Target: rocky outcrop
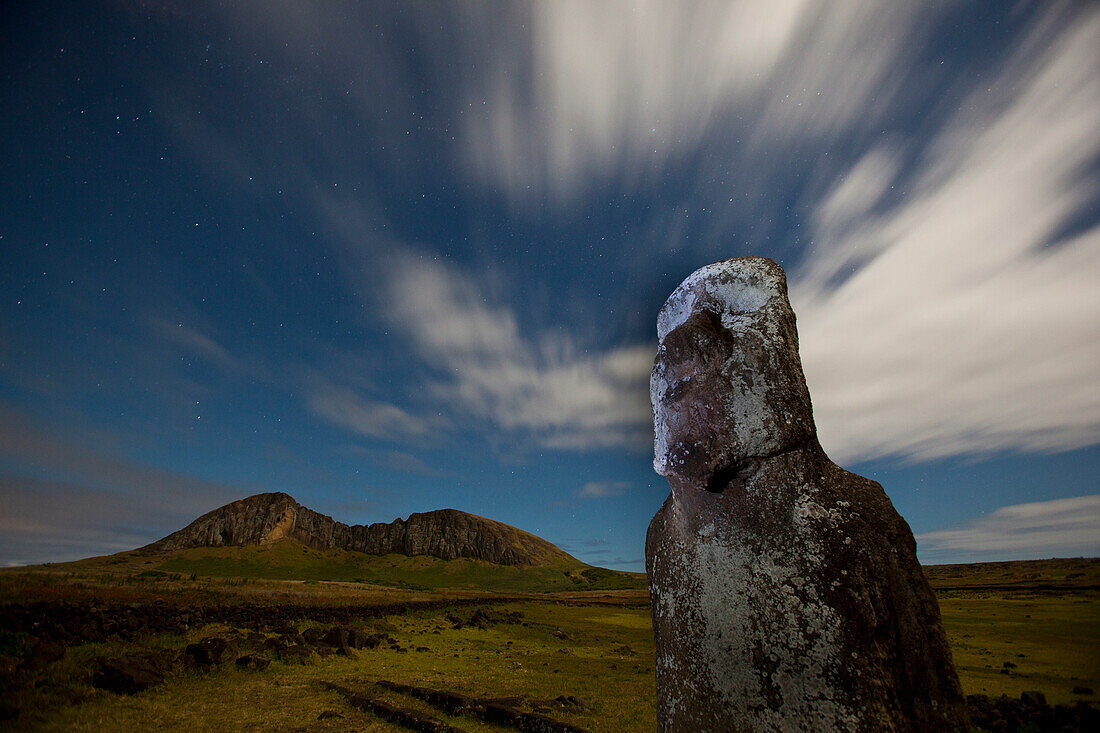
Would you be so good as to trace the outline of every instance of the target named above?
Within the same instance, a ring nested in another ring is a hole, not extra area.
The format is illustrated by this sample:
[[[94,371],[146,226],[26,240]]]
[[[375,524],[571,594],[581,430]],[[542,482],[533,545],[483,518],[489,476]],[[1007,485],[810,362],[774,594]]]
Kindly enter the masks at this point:
[[[649,526],[646,555],[657,649],[658,720],[661,731],[966,731],[966,709],[932,592],[916,559],[913,535],[878,483],[845,471],[831,462],[820,447],[799,357],[797,335],[782,268],[764,258],[739,258],[706,266],[686,279],[667,301],[658,317],[659,348],[651,378],[655,431],[654,469],[668,479],[672,492]]]
[[[505,565],[534,565],[569,558],[563,551],[538,537],[500,522],[451,509],[411,514],[407,520],[397,519],[393,522],[350,526],[302,506],[286,493],[264,493],[237,501],[205,514],[186,527],[142,549],[147,552],[160,552],[195,547],[209,547],[271,543],[288,537],[320,551],[336,548],[370,554],[428,555],[446,560],[469,558]]]

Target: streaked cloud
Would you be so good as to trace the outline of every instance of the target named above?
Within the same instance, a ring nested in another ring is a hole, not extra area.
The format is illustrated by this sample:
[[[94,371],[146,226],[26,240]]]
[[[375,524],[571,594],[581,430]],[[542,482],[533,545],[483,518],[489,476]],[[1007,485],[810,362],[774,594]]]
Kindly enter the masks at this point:
[[[1092,164],[1100,155],[1100,85],[1094,72],[1100,15],[1095,9],[1077,24],[1040,25],[997,77],[971,94],[948,125],[919,151],[908,172],[901,172],[909,150],[886,143],[873,148],[833,185],[816,208],[814,247],[802,266],[792,273],[792,298],[799,320],[802,353],[823,444],[839,460],[892,455],[920,459],[1012,449],[1031,451],[1068,450],[1100,441],[1100,229],[1094,218],[1079,219],[1100,191]]]
[[[451,408],[449,414],[474,417],[548,447],[573,450],[613,447],[643,448],[651,440],[651,413],[645,388],[653,358],[653,348],[646,345],[628,345],[590,353],[566,338],[548,338],[545,334],[523,333],[514,311],[504,305],[491,303],[476,281],[451,264],[408,256],[395,258],[386,295],[388,318],[405,333],[418,353],[438,374],[430,389]]]
[[[964,526],[917,535],[919,555],[924,563],[990,561],[1057,557],[1100,556],[1100,494],[1041,502],[1027,503],[1003,507]]]
[[[437,416],[420,416],[392,403],[364,398],[353,389],[321,381],[317,381],[309,390],[305,398],[305,405],[310,412],[334,424],[364,436],[391,441],[399,441],[412,439],[439,438],[434,434],[446,426],[446,421]]]
[[[545,2],[406,6],[399,10],[410,38],[379,32],[396,21],[392,8],[241,4],[214,9],[245,47],[278,60],[279,73],[248,80],[249,103],[287,107],[276,128],[239,131],[236,119],[200,122],[191,138],[199,158],[218,140],[210,165],[246,173],[278,149],[278,185],[294,191],[366,265],[350,277],[357,292],[385,291],[382,315],[408,335],[423,363],[438,372],[432,392],[449,418],[487,421],[509,439],[530,435],[544,447],[570,449],[644,444],[649,427],[642,375],[649,369],[647,348],[633,343],[586,352],[579,322],[563,322],[557,339],[522,328],[531,305],[489,286],[471,267],[416,260],[385,221],[379,189],[350,187],[367,161],[399,184],[429,173],[495,205],[503,198],[522,217],[551,221],[612,191],[647,208],[636,237],[600,244],[651,287],[658,271],[750,252],[781,253],[789,267],[804,360],[824,445],[841,462],[887,456],[921,460],[1002,450],[1061,451],[1100,442],[1100,280],[1100,232],[1095,224],[1100,93],[1095,73],[1100,10],[1084,3],[1019,4],[1004,44],[928,57],[957,12],[975,27],[982,19],[961,3],[894,2],[886,9],[855,2]],[[314,412],[366,435],[378,435],[387,410],[340,409],[331,400],[315,399]],[[385,418],[413,433],[405,406]],[[307,108],[285,103],[291,90],[313,99]],[[404,57],[410,43],[418,55],[415,75]],[[582,287],[570,282],[561,290],[581,300]],[[683,185],[659,188],[670,176]],[[381,115],[376,99],[391,100]]]
[[[150,316],[146,321],[155,332],[182,347],[188,352],[199,356],[214,365],[231,372],[239,372],[245,369],[245,364],[220,343],[210,336],[193,327],[180,322],[173,323],[158,317]]]
[[[888,11],[858,3],[818,3],[807,0],[768,2],[585,2],[581,0],[548,0],[529,4],[530,45],[504,45],[493,71],[469,79],[468,98],[489,102],[470,106],[464,136],[472,171],[518,200],[547,195],[564,201],[582,196],[592,185],[609,180],[633,182],[657,179],[667,165],[692,155],[709,134],[745,131],[720,157],[737,161],[786,146],[793,139],[821,138],[851,126],[874,125],[902,92],[903,60],[932,26],[919,2],[892,2]]]
[[[577,497],[583,499],[595,499],[624,496],[630,484],[625,481],[595,481],[585,483],[576,493]]]

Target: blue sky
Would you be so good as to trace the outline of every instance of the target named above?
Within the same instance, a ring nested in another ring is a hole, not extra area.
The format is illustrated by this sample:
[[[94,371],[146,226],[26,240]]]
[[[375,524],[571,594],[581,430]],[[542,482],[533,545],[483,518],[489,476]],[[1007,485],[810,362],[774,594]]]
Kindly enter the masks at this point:
[[[821,441],[836,462],[880,481],[916,533],[925,563],[1100,554],[1100,80],[1100,7],[1086,3],[565,2],[525,3],[30,3],[1,10],[0,269],[0,564],[62,560],[130,548],[157,539],[217,505],[260,491],[287,491],[305,505],[355,524],[450,506],[532,530],[592,564],[639,571],[646,524],[668,492],[653,470],[648,384],[658,307],[696,267],[735,255],[766,254],[786,267]]]

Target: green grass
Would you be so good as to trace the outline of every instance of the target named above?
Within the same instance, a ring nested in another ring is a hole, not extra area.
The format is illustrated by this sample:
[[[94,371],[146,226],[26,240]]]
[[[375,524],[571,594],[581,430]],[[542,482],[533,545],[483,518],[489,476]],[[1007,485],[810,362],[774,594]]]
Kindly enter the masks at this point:
[[[506,566],[465,558],[447,561],[427,556],[410,557],[396,554],[376,556],[341,550],[314,550],[292,540],[286,540],[267,546],[256,546],[188,549],[174,553],[156,566],[159,571],[209,577],[238,577],[289,580],[344,581],[413,589],[443,588],[519,592],[645,588],[644,575],[625,573],[562,561],[540,566]]]
[[[479,697],[529,696],[548,700],[563,694],[584,697],[594,708],[582,714],[557,712],[552,715],[595,731],[648,731],[655,728],[652,637],[646,608],[605,609],[534,601],[499,607],[503,611],[517,610],[524,614],[523,624],[499,624],[486,629],[453,629],[440,612],[391,617],[383,622],[404,648],[424,647],[430,651],[362,650],[352,660],[335,656],[300,665],[275,663],[263,672],[241,672],[229,664],[212,673],[179,672],[164,686],[125,698],[91,689],[79,670],[94,653],[109,651],[102,645],[86,645],[51,672],[53,688],[66,689],[70,705],[55,695],[33,715],[20,719],[23,729],[48,731],[173,730],[393,730],[370,715],[355,710],[337,694],[320,687],[323,680],[358,688],[406,707],[419,708],[471,732],[501,730],[467,718],[450,718],[405,696],[373,689],[371,682],[380,679],[456,691]],[[220,629],[210,626],[174,640],[177,647]],[[326,709],[338,712],[347,718],[319,722],[317,716]],[[568,637],[563,640],[553,635],[560,626]],[[629,645],[635,654],[622,652],[622,645]],[[457,611],[467,617],[472,609]]]
[[[369,690],[377,697],[430,713],[472,733],[498,729],[464,718],[451,718],[403,695],[370,688],[376,679],[456,691],[479,697],[578,695],[594,705],[584,714],[554,712],[553,716],[595,731],[650,731],[654,729],[653,640],[644,591],[541,595],[492,608],[521,611],[523,624],[500,623],[487,629],[453,629],[445,610],[422,611],[362,622],[367,629],[383,629],[411,651],[361,650],[355,658],[316,658],[304,665],[275,663],[263,672],[241,672],[230,663],[211,673],[176,670],[164,686],[127,698],[91,688],[89,660],[97,654],[117,655],[130,647],[122,642],[86,644],[74,648],[19,692],[19,730],[80,731],[147,730],[394,730],[373,716],[353,709],[340,695],[321,687],[322,680]],[[1100,592],[1094,590],[1098,563],[1085,568],[1055,560],[1055,575],[1043,576],[1041,566],[950,568],[932,579],[964,692],[1018,697],[1023,690],[1041,690],[1052,704],[1098,699],[1072,693],[1074,686],[1100,690]],[[336,599],[364,602],[470,597],[479,593],[468,590],[438,591],[389,590],[351,584],[239,579],[250,563],[271,574],[284,572],[300,580],[323,560],[327,579],[342,567],[356,581],[366,566],[352,553],[317,553],[289,544],[242,552],[240,548],[186,551],[171,559],[189,566],[164,567],[165,559],[126,555],[112,566],[117,575],[95,574],[102,565],[83,565],[83,574],[39,573],[39,584],[55,583],[53,599],[71,597],[77,588],[85,594],[138,593],[204,593],[218,599],[327,602]],[[498,579],[503,586],[515,581],[475,563],[380,557],[369,568],[377,582],[392,582],[398,575],[438,587]],[[142,639],[141,645],[175,649],[226,628],[215,624],[183,635],[164,634]],[[27,640],[22,635],[0,634],[0,650],[18,651]],[[555,568],[540,568],[530,584],[544,590]],[[34,572],[0,575],[0,580],[34,578]],[[316,717],[328,709],[346,717],[322,721]],[[1027,590],[1024,586],[1050,586],[1052,577],[1061,590]],[[1013,677],[999,673],[1005,660],[1015,664]],[[475,609],[466,606],[452,612],[467,619]],[[585,566],[569,569],[584,579]],[[567,638],[553,635],[560,626]]]
[[[941,593],[939,600],[944,626],[964,691],[969,694],[1008,695],[1016,698],[1025,690],[1041,690],[1051,704],[1068,703],[1083,699],[1098,700],[1095,695],[1085,697],[1071,693],[1075,685],[1100,691],[1100,593],[1078,593],[1009,594],[1001,593],[971,594]],[[1012,676],[1000,673],[1005,661],[1015,665]]]

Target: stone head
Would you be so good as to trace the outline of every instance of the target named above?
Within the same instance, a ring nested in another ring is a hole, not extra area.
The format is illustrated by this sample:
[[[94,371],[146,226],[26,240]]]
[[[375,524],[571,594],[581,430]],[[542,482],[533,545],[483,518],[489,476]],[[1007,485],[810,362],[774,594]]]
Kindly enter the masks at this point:
[[[666,477],[721,492],[727,481],[754,462],[804,443],[815,436],[812,411],[799,357],[794,315],[788,300],[785,274],[779,265],[767,258],[748,257],[726,260],[703,267],[685,279],[666,301],[658,317],[658,351],[650,383],[655,429],[654,470]]]

